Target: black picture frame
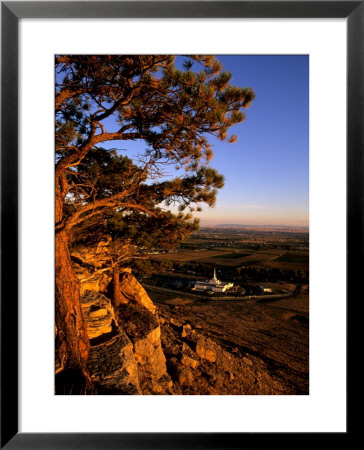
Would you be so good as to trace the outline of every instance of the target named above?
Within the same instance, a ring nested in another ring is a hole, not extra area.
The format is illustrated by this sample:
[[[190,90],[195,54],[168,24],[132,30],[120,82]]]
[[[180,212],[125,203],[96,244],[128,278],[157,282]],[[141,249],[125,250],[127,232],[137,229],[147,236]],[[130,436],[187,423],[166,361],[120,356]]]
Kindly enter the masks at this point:
[[[316,445],[328,444],[327,433],[107,433],[18,433],[18,303],[18,156],[18,23],[21,18],[232,18],[347,18],[347,208],[347,311],[349,302],[358,293],[355,287],[364,272],[363,251],[364,185],[363,181],[364,117],[364,1],[256,1],[167,1],[99,1],[87,2],[75,1],[1,2],[1,345],[1,448],[12,449],[171,449],[187,449],[270,448],[277,446],[287,448],[298,443],[305,445],[314,439]],[[338,445],[347,445],[347,440],[352,434],[349,421],[350,414],[347,410],[347,433],[331,433]],[[350,340],[346,348],[350,354]]]

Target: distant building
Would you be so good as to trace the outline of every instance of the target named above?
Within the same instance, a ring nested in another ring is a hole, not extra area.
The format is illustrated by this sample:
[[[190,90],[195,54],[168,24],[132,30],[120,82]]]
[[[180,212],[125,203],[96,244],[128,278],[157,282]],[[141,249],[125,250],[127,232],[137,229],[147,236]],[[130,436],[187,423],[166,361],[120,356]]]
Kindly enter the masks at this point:
[[[216,274],[216,267],[214,270],[214,276],[212,279],[203,281],[197,281],[192,289],[198,291],[216,292],[221,293],[221,292],[225,292],[233,287],[233,283],[225,282],[223,282],[217,279]]]
[[[260,288],[261,293],[271,293],[272,291],[272,289],[267,287],[261,286],[259,286]]]

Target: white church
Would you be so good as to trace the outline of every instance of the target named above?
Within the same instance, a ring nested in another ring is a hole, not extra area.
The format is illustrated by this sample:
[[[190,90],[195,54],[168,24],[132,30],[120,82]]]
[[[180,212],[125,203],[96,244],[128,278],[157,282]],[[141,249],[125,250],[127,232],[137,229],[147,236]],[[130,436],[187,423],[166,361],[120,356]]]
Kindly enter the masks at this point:
[[[193,288],[193,290],[198,291],[208,291],[217,292],[222,293],[220,292],[225,292],[233,287],[233,283],[225,282],[223,282],[217,279],[216,274],[216,267],[214,270],[214,276],[212,279],[203,281],[197,281]]]

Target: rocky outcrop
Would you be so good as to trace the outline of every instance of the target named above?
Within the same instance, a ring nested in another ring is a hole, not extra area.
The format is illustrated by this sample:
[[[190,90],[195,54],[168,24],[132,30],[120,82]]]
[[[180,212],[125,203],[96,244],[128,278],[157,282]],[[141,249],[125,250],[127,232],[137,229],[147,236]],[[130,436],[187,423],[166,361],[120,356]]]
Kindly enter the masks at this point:
[[[138,371],[136,362],[133,353],[133,346],[126,334],[122,330],[118,330],[117,334],[108,336],[108,339],[99,343],[93,343],[90,348],[87,366],[90,372],[92,380],[95,384],[98,394],[127,394],[132,395],[141,393],[139,385]]]
[[[80,291],[82,295],[85,291],[106,292],[108,286],[112,278],[109,274],[109,269],[99,269],[83,264],[81,260],[77,260],[73,257],[73,265],[75,273],[80,282]]]
[[[98,394],[127,394],[132,395],[141,393],[139,385],[138,371],[133,352],[133,346],[126,334],[120,329],[115,335],[111,336],[104,342],[97,344],[91,345],[87,365],[91,375],[92,380],[95,384]]]
[[[79,246],[71,251],[71,256],[75,273],[80,282],[80,290],[82,295],[86,291],[105,292],[112,279],[111,272],[108,266],[110,262],[110,257],[108,253],[108,249],[110,238],[97,243],[97,245],[88,247]]]
[[[113,308],[112,308],[110,300],[102,294],[98,292],[88,290],[83,293],[81,300],[82,310],[86,323],[88,336],[90,340],[107,333],[113,332],[112,331],[115,326],[115,317]]]
[[[80,261],[84,264],[86,264],[95,268],[101,268],[110,265],[110,259],[109,246],[112,239],[111,237],[108,237],[103,240],[99,241],[96,245],[92,246],[79,246],[75,249],[72,250],[72,256]]]
[[[108,298],[100,292],[87,290],[83,293],[81,301],[91,347],[89,354],[87,365],[98,394],[171,394],[172,382],[167,372],[166,361],[161,344],[161,331],[158,318],[142,305],[138,303],[132,304],[122,304],[114,308]]]
[[[92,248],[80,247],[72,251],[73,266],[80,283],[81,294],[87,291],[101,292],[106,293],[107,291],[112,292],[111,286],[112,276],[110,268],[110,258],[108,255],[108,249],[109,241],[102,241]],[[132,274],[130,268],[125,268],[120,270],[120,282],[119,286],[121,303],[130,304],[142,305],[154,315],[156,311],[156,308],[143,287]]]
[[[120,286],[121,296],[123,300],[127,303],[138,304],[143,306],[153,314],[156,312],[156,308],[143,287],[131,273],[131,271],[125,270],[121,273],[120,280]]]
[[[98,394],[140,394],[137,364],[133,352],[133,346],[130,340],[126,334],[116,323],[114,311],[108,298],[101,293],[92,291],[85,291],[81,298],[81,303],[90,341],[90,349],[87,364],[88,369]]]
[[[161,340],[160,338],[161,334],[160,327],[158,326],[143,337],[134,342],[134,354],[136,359],[142,367],[158,380],[164,375],[166,374],[166,360],[161,347]]]
[[[182,354],[181,358],[181,362],[184,366],[189,367],[195,369],[199,366],[199,361],[196,361],[198,360],[192,358],[186,354]]]
[[[110,300],[113,294],[112,277],[108,268],[109,260],[108,249],[109,241],[105,240],[92,247],[84,247],[80,246],[71,253],[75,272],[80,281],[83,313],[87,327],[87,331],[91,346],[87,364],[98,393],[153,394],[171,394],[172,382],[167,372],[166,361],[161,344],[161,330],[156,312],[156,308],[143,287],[131,273],[131,269],[123,269],[120,274],[119,288],[120,292],[120,304],[113,306]]]
[[[141,389],[143,394],[166,394],[171,393],[172,382],[167,372],[166,363],[166,359],[161,346],[161,330],[158,320],[151,312],[141,305],[131,305],[123,304],[115,308],[115,313],[119,324],[125,331],[133,344],[133,351],[135,359],[138,364],[139,378]]]
[[[196,353],[202,358],[207,360],[211,362],[216,362],[217,354],[216,344],[210,339],[206,339],[201,337],[197,339],[196,346]]]
[[[104,293],[108,291],[113,292],[110,289],[112,278],[112,272],[110,266],[110,257],[109,250],[111,237],[99,242],[97,245],[88,247],[84,246],[79,246],[75,249],[73,249],[71,255],[75,272],[80,282],[81,294],[87,291],[103,292]],[[120,270],[120,282],[119,286],[120,292],[120,302],[127,304],[131,304],[142,305],[153,314],[156,312],[156,308],[143,287],[131,273],[131,268],[124,268]]]

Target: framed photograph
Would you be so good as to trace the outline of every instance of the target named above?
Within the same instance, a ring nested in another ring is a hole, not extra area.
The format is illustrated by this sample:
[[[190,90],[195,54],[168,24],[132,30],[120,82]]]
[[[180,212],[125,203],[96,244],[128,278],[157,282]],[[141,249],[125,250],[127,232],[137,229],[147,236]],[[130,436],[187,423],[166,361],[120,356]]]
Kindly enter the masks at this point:
[[[8,2],[1,3],[1,131],[1,447],[8,448],[245,448],[294,445],[295,440],[326,439],[328,434],[348,444],[347,305],[363,269],[363,157],[363,2],[335,1],[225,1]],[[225,186],[214,210],[198,211],[201,203],[212,205],[224,179],[207,164],[212,154],[206,134],[212,138],[215,167],[225,175]],[[199,235],[194,227],[188,208],[201,219]],[[73,306],[67,307],[74,280],[78,287]],[[115,83],[131,90],[118,100]],[[244,156],[235,157],[236,145]],[[140,137],[146,148],[137,147]]]

